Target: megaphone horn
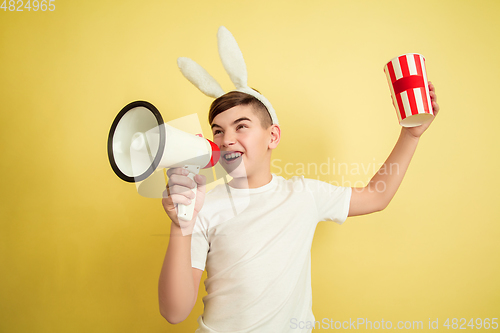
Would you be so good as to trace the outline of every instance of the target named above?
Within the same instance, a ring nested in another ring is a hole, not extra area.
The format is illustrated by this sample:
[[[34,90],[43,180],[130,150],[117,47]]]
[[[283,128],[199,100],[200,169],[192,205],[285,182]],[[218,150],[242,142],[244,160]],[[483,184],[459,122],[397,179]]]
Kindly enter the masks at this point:
[[[123,180],[129,182],[136,182],[143,181],[160,168],[185,167],[189,172],[189,178],[193,179],[200,169],[214,166],[219,161],[220,151],[217,145],[211,141],[185,132],[164,123],[163,119],[157,108],[147,101],[135,101],[125,106],[116,117],[111,127],[107,143],[109,161],[115,174]],[[193,215],[195,200],[189,205],[178,205],[178,218],[189,222]],[[196,196],[196,188],[192,189]]]

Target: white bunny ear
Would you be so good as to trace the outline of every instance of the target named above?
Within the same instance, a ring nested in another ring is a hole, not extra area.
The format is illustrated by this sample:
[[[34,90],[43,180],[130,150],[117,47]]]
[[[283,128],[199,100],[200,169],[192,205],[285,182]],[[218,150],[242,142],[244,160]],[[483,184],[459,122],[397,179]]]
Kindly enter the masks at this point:
[[[201,91],[206,95],[212,97],[217,98],[223,95],[224,91],[216,80],[201,66],[191,59],[183,57],[179,57],[177,61],[178,66],[184,76],[194,85]]]
[[[221,26],[218,31],[218,48],[220,57],[223,65],[231,80],[237,89],[243,88],[247,87],[247,70],[242,53],[233,35],[223,26]]]

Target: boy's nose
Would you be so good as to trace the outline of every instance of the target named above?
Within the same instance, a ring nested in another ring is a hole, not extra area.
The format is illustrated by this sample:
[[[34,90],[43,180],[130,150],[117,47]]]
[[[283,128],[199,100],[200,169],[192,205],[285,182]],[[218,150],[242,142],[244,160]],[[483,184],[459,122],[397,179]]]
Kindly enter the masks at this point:
[[[222,144],[224,147],[228,147],[232,145],[234,145],[235,141],[235,136],[230,133],[225,133],[223,139]]]

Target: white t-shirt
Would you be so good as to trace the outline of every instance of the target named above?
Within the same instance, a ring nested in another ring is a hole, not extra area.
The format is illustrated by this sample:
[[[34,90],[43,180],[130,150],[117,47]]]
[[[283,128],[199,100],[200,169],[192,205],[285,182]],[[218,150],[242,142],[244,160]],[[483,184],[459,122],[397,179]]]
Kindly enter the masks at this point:
[[[208,295],[203,298],[204,312],[198,319],[199,327],[196,332],[230,332],[234,333],[253,332],[311,332],[310,328],[302,330],[297,328],[299,322],[313,322],[311,280],[311,246],[316,226],[319,221],[334,221],[340,224],[346,220],[352,191],[350,187],[339,187],[317,180],[294,177],[288,180],[273,174],[271,182],[261,187],[252,189],[236,189],[222,184],[207,193],[204,205],[198,216],[192,236],[191,258],[193,267],[207,271],[207,278],[204,283]]]

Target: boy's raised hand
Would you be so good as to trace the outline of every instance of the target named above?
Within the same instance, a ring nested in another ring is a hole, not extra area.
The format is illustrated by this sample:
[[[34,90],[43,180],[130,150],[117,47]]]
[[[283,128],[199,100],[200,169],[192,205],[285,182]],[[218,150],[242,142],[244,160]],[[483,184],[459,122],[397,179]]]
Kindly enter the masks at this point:
[[[429,81],[428,83],[429,87],[432,106],[434,115],[435,116],[431,118],[431,120],[419,126],[413,127],[403,127],[403,130],[408,132],[410,134],[418,138],[423,134],[434,120],[437,115],[439,111],[439,106],[437,103],[437,96],[435,92],[435,88],[433,84]]]
[[[172,168],[167,170],[168,182],[167,187],[163,194],[162,204],[167,214],[174,224],[183,229],[192,230],[197,215],[203,206],[205,195],[206,178],[202,175],[195,175],[194,179],[198,185],[197,189],[195,206],[192,221],[179,221],[177,214],[177,204],[181,204],[188,205],[195,197],[192,190],[195,186],[195,183],[188,176],[189,172],[183,168]]]

